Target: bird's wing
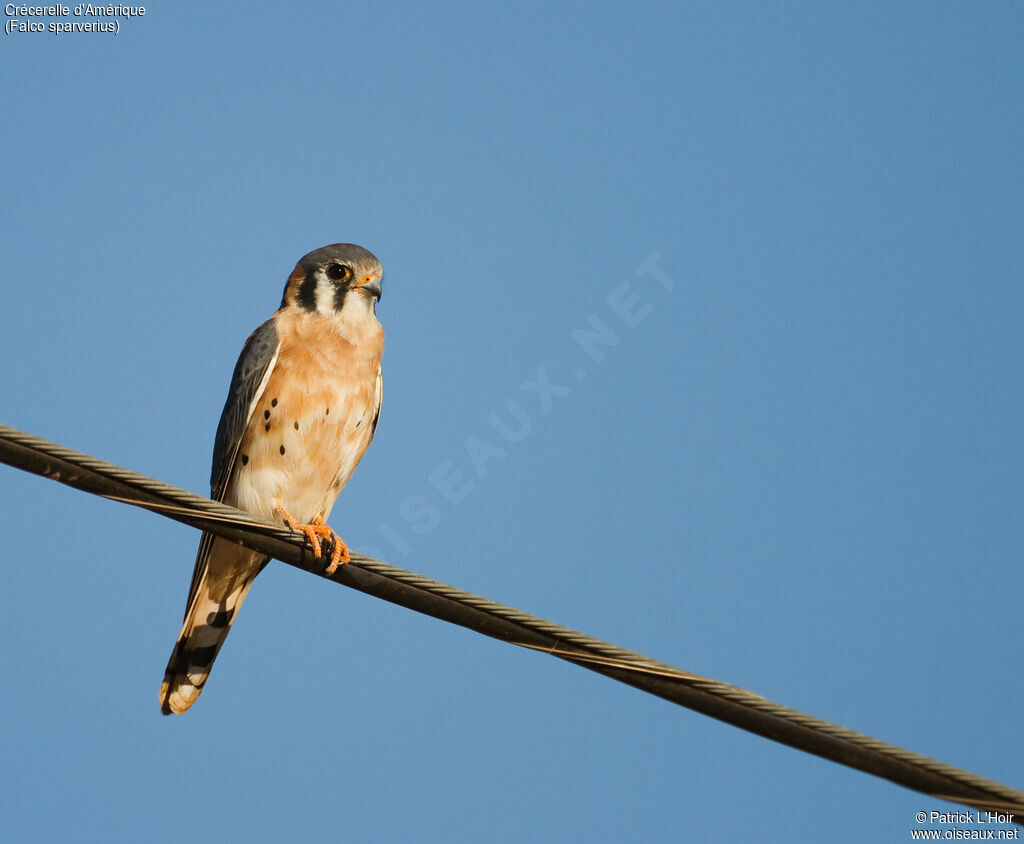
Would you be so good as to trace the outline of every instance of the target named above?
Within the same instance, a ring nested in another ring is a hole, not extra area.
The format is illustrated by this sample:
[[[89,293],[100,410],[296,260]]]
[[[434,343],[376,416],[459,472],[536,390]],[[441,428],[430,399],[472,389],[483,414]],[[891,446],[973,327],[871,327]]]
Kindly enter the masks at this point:
[[[222,502],[235,463],[242,438],[254,410],[266,387],[278,358],[280,343],[274,319],[270,318],[254,331],[247,341],[236,364],[228,394],[216,434],[211,473],[211,498]]]
[[[381,409],[382,399],[382,370],[379,365],[376,377],[374,401],[374,413],[371,428],[370,442],[372,442],[378,423]],[[368,441],[367,447],[370,445]]]
[[[274,369],[281,348],[273,317],[254,331],[245,344],[235,367],[227,398],[219,423],[215,441],[211,475],[211,499],[223,501],[234,467],[242,438],[253,412],[263,393]],[[185,614],[187,618],[199,584],[203,579],[214,537],[211,533],[203,533],[198,551]]]

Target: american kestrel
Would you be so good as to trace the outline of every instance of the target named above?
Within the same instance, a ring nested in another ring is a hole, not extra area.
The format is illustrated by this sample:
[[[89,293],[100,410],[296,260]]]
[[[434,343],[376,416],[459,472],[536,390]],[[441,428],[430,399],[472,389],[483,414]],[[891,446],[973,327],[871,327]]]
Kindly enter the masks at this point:
[[[348,559],[348,548],[324,521],[374,436],[382,399],[381,359],[384,333],[374,311],[381,294],[382,268],[376,256],[354,244],[332,244],[304,255],[288,278],[280,308],[249,337],[238,359],[216,435],[211,478],[211,497],[268,520],[280,521],[306,533],[319,556],[321,537],[333,543],[329,574]],[[200,542],[183,625],[166,670],[159,696],[163,714],[183,713],[196,701],[250,586],[270,558],[206,532]]]

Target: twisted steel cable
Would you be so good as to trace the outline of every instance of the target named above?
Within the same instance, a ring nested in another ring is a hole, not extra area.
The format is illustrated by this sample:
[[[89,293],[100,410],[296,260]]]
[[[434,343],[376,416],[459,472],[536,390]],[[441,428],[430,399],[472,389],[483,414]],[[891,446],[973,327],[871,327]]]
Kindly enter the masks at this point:
[[[938,798],[993,812],[1012,813],[1014,822],[1024,826],[1024,793],[952,766],[777,704],[745,689],[684,671],[634,652],[353,551],[351,564],[339,567],[328,579],[402,606],[515,645],[544,652],[759,735]],[[325,561],[315,557],[304,535],[278,524],[263,521],[234,508],[0,424],[0,461],[105,498],[144,508],[202,530],[209,531],[325,578]]]

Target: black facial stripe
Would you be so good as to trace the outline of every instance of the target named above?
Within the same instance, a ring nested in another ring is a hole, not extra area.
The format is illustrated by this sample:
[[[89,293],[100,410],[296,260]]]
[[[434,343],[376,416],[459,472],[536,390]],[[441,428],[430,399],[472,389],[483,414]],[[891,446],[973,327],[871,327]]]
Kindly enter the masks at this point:
[[[334,299],[334,308],[335,312],[339,312],[342,310],[345,298],[349,290],[348,284],[339,284],[335,286]]]
[[[308,311],[316,311],[316,292],[317,282],[314,269],[310,269],[301,283],[297,293],[297,301],[300,306]]]

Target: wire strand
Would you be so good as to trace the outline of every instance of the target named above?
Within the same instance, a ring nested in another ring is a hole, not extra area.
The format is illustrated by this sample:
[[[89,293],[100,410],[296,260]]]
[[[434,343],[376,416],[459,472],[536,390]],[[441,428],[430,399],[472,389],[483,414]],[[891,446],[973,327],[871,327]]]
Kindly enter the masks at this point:
[[[339,567],[328,579],[427,615],[524,648],[539,651],[609,677],[756,734],[937,798],[989,811],[1014,814],[1013,822],[1024,826],[1024,792],[781,705],[740,687],[697,675],[390,564],[353,552],[351,564]],[[304,570],[325,577],[325,561],[316,558],[304,535],[279,524],[266,522],[234,508],[0,424],[0,462],[117,502],[133,505],[232,540]]]

